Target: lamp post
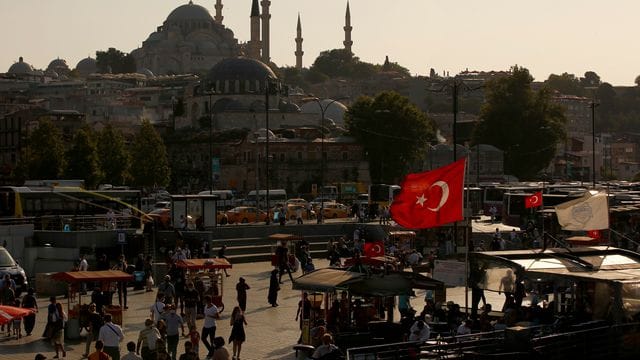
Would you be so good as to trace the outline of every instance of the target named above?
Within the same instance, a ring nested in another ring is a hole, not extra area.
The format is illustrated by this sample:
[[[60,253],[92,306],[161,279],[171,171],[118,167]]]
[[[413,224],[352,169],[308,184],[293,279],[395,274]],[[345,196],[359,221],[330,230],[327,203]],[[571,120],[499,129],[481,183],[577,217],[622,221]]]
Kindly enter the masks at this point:
[[[270,93],[277,93],[279,84],[271,80],[276,80],[266,76],[265,81],[265,128],[266,126],[265,135],[265,152],[266,154],[265,159],[266,163],[265,170],[266,198],[266,202],[267,216],[266,225],[269,225],[271,221],[270,220],[269,212],[270,208],[270,192],[269,165],[269,132],[270,134],[269,125],[269,97]],[[259,194],[256,194],[258,200],[259,198]]]
[[[341,97],[331,100],[324,108],[320,99],[316,97],[308,97],[302,99],[303,102],[307,102],[311,101],[315,102],[319,106],[321,114],[321,121],[320,125],[321,137],[321,155],[320,188],[320,210],[317,216],[317,223],[319,224],[323,223],[324,195],[324,187],[325,165],[326,159],[325,161],[324,139],[325,141],[324,129],[325,115],[328,108],[337,101],[346,99],[348,97]]]
[[[592,171],[593,186],[595,189],[596,185],[596,169],[595,158],[596,160],[595,151],[595,110],[598,105],[599,107],[599,103],[597,103],[595,99],[591,101],[590,106],[591,109],[592,127]]]
[[[209,98],[208,108],[209,112],[209,155],[209,186],[210,194],[214,193],[213,192],[214,181],[213,164],[213,134],[214,114],[212,101],[212,97],[215,93],[213,89],[205,93]]]

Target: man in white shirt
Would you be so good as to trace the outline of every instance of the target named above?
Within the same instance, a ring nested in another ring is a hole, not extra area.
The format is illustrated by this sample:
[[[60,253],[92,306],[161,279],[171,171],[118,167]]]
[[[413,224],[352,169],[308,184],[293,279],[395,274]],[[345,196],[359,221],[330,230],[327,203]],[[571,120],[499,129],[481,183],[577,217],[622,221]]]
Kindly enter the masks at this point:
[[[114,360],[120,360],[120,349],[119,344],[123,341],[124,337],[123,331],[119,325],[113,323],[111,314],[105,314],[104,317],[105,324],[100,328],[99,335],[98,339],[104,343],[104,351]]]
[[[418,320],[411,326],[410,330],[409,341],[417,341],[424,342],[428,340],[430,336],[430,329],[428,325],[422,320]]]
[[[214,349],[213,346],[213,339],[215,338],[216,328],[216,319],[220,318],[219,314],[218,309],[212,302],[212,297],[208,295],[204,297],[205,302],[204,317],[204,322],[202,331],[201,335],[201,339],[208,351],[208,357],[212,357]]]
[[[86,255],[82,254],[80,257],[80,261],[78,269],[80,271],[88,271],[88,263],[86,259]],[[81,295],[85,295],[87,293],[86,288],[86,283],[82,281],[81,286]]]

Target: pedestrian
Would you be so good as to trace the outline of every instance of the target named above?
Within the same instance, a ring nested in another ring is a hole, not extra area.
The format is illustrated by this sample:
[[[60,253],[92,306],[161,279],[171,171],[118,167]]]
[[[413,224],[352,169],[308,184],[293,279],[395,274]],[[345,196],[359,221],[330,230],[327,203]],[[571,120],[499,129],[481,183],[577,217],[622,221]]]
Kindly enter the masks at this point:
[[[150,255],[147,255],[144,262],[144,266],[143,269],[145,273],[145,278],[146,292],[150,292],[153,291],[154,281],[153,277],[152,258]]]
[[[38,308],[37,301],[34,295],[34,288],[29,288],[26,295],[22,299],[21,307],[33,310],[34,312],[24,317],[24,327],[26,336],[30,336],[34,328],[36,319],[36,313],[38,312]]]
[[[98,339],[100,329],[104,324],[102,316],[97,312],[97,307],[95,303],[91,303],[89,306],[89,312],[87,322],[87,326],[85,328],[87,332],[85,344],[85,351],[82,358],[88,357],[89,355],[90,346],[92,341],[97,341]]]
[[[164,311],[165,306],[164,299],[164,294],[162,293],[158,293],[156,297],[156,301],[154,303],[150,308],[150,316],[152,320],[156,323],[161,319],[161,316]]]
[[[217,256],[217,258],[224,259],[228,261],[230,260],[226,257],[225,252],[227,247],[224,243],[219,250]],[[226,268],[223,269],[223,270],[227,278],[228,277],[230,276],[228,273]]]
[[[303,224],[302,211],[303,211],[302,207],[298,207],[296,210],[296,220],[298,225]]]
[[[79,271],[88,271],[89,268],[88,263],[86,259],[86,255],[85,254],[81,254],[80,259],[78,270]],[[87,291],[87,286],[86,282],[82,282],[80,285],[80,294],[82,295],[86,295]]]
[[[205,298],[204,321],[202,332],[202,341],[207,349],[209,357],[213,356],[213,340],[215,339],[216,327],[216,320],[220,317],[218,309],[213,303],[210,295],[206,295]]]
[[[293,283],[293,279],[289,263],[288,249],[286,240],[282,240],[276,248],[276,255],[279,271],[279,282],[282,283],[282,276],[286,270],[291,280]]]
[[[232,327],[231,334],[229,338],[229,343],[232,343],[233,357],[235,359],[239,359],[242,346],[242,343],[246,340],[246,336],[244,326],[247,325],[246,319],[243,312],[240,307],[235,307],[232,312],[230,319],[230,324]]]
[[[230,354],[229,354],[228,350],[224,347],[225,343],[224,338],[220,337],[216,337],[214,340],[215,351],[212,357],[212,360],[231,360]]]
[[[176,313],[176,305],[166,305],[166,310],[163,318],[167,326],[167,351],[170,355],[172,360],[176,360],[180,333],[179,330],[180,328],[182,336],[186,336],[184,329],[184,323],[182,317]]]
[[[312,356],[312,359],[319,359],[324,357],[330,354],[340,351],[338,347],[333,344],[333,337],[329,333],[322,335],[322,345],[316,348]]]
[[[16,339],[20,339],[22,336],[22,317],[17,317],[12,320],[13,329],[13,335],[16,336]],[[16,299],[14,305],[16,307],[20,307],[21,303],[20,299]]]
[[[156,360],[170,360],[170,357],[168,352],[167,352],[165,340],[159,339],[156,343]]]
[[[176,293],[175,287],[171,280],[171,276],[166,274],[162,283],[158,285],[158,293],[164,294],[164,304],[173,304]],[[156,320],[158,319],[153,319]]]
[[[183,301],[185,308],[185,320],[189,329],[196,324],[197,308],[198,303],[200,300],[200,296],[197,290],[196,290],[193,281],[188,281],[186,289],[184,292]]]
[[[269,289],[268,296],[268,303],[273,307],[277,307],[278,305],[277,301],[278,293],[280,289],[278,277],[278,269],[273,269],[271,272]]]
[[[120,281],[117,283],[119,304],[122,309],[128,309],[127,302],[127,281]],[[127,272],[128,265],[125,258],[125,254],[120,254],[118,263],[111,270],[118,270],[123,272]]]
[[[64,349],[64,323],[66,315],[60,303],[57,303],[55,296],[50,296],[50,303],[48,306],[48,317],[47,330],[46,330],[56,354],[54,358],[58,358],[61,351],[63,356],[66,357],[66,352]]]
[[[96,351],[92,353],[88,356],[88,360],[111,360],[110,356],[105,352],[104,351],[104,345],[102,340],[97,340],[95,344],[95,347]]]
[[[144,360],[137,354],[136,353],[136,343],[132,341],[130,341],[126,344],[128,353],[123,356],[121,360]]]
[[[124,339],[124,334],[120,326],[112,322],[112,315],[107,313],[104,317],[104,325],[100,329],[98,339],[102,341],[104,345],[104,351],[114,360],[120,360],[120,344]]]
[[[136,352],[141,355],[143,360],[151,360],[155,359],[156,345],[157,341],[161,339],[161,336],[157,328],[155,327],[152,319],[145,319],[145,328],[141,330],[138,337],[137,346]]]
[[[193,347],[193,351],[199,356],[199,350],[200,336],[199,332],[198,332],[195,324],[190,327],[189,337]]]
[[[184,353],[180,355],[179,360],[198,360],[198,353],[194,351],[192,342],[187,340],[184,344],[185,351]]]
[[[311,309],[311,303],[308,297],[308,293],[304,291],[303,295],[303,299],[298,302],[298,308],[296,314],[295,321],[299,321],[297,320],[300,319],[299,324],[300,330],[302,330],[303,322],[310,319]],[[302,343],[302,332],[301,334],[298,343]]]
[[[237,296],[237,300],[240,308],[243,312],[246,311],[247,294],[247,290],[251,288],[246,284],[245,278],[241,277],[240,277],[238,282],[236,286]]]

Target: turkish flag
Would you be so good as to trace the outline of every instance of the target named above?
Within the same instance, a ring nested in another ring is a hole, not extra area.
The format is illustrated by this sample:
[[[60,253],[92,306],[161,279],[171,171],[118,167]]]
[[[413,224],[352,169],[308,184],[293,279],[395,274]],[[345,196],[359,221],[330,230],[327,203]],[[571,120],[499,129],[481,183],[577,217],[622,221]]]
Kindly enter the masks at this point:
[[[532,195],[525,198],[525,208],[532,208],[542,206],[542,192],[538,191],[540,192],[537,192]]]
[[[365,256],[370,257],[384,256],[385,251],[384,250],[384,245],[383,241],[377,241],[375,242],[365,242],[364,245],[363,251]]]
[[[463,220],[463,190],[466,159],[463,158],[451,164],[431,171],[407,175],[401,185],[401,190],[395,197],[390,209],[393,220],[404,227],[414,229],[434,227],[453,222]]]

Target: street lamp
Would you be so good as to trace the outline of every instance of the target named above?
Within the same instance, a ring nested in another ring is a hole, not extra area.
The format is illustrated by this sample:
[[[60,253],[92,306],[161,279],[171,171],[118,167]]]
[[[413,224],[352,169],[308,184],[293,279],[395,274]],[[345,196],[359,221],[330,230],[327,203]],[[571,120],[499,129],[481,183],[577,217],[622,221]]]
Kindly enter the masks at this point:
[[[213,134],[214,114],[212,100],[212,96],[217,93],[213,89],[203,94],[208,95],[209,99],[208,107],[209,117],[209,171],[210,169],[209,176],[209,186],[210,194],[214,193],[213,192],[214,181],[213,164]]]
[[[593,186],[595,189],[596,185],[596,171],[595,158],[596,160],[595,151],[595,110],[598,105],[599,107],[599,103],[597,103],[595,99],[591,101],[590,106],[591,109],[592,127],[592,171]]]
[[[320,177],[321,175],[320,184],[320,210],[317,216],[317,223],[319,224],[323,223],[324,195],[324,182],[325,166],[324,133],[324,129],[325,115],[328,108],[337,101],[346,99],[349,97],[341,97],[331,100],[324,108],[320,99],[316,97],[307,97],[302,99],[303,102],[308,102],[312,101],[316,103],[319,107],[321,112],[321,122],[320,126],[321,136],[321,166]]]
[[[279,88],[279,84],[276,79],[267,76],[265,79],[265,135],[266,139],[265,144],[265,159],[266,163],[265,170],[266,181],[265,179],[266,189],[266,202],[267,216],[266,225],[270,225],[270,218],[269,214],[270,206],[270,197],[269,160],[269,132],[270,134],[269,125],[269,95],[278,93]],[[258,200],[259,198],[259,194],[256,194]]]

